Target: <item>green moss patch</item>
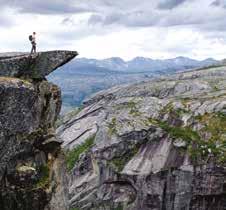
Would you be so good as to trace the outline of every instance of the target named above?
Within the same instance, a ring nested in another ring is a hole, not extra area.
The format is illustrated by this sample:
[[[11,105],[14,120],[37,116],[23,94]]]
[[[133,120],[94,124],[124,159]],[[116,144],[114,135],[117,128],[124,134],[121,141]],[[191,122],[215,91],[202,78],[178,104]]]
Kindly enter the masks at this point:
[[[49,169],[47,165],[44,165],[39,168],[40,178],[36,185],[36,188],[40,188],[44,189],[49,187],[50,182],[49,175]]]
[[[79,157],[82,153],[86,152],[93,146],[95,138],[96,135],[94,135],[86,139],[84,143],[78,146],[74,149],[66,153],[66,161],[68,170],[72,170],[72,169],[76,163],[79,159]]]

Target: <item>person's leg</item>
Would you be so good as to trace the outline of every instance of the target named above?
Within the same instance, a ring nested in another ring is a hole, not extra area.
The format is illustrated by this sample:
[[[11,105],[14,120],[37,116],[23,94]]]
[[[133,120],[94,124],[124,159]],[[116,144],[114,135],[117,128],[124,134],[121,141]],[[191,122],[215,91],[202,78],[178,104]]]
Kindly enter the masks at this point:
[[[32,54],[34,49],[33,50],[33,45],[32,43],[31,53],[29,54]]]
[[[31,54],[36,53],[36,43],[32,42],[32,45]]]
[[[36,53],[36,43],[34,43],[34,53]]]

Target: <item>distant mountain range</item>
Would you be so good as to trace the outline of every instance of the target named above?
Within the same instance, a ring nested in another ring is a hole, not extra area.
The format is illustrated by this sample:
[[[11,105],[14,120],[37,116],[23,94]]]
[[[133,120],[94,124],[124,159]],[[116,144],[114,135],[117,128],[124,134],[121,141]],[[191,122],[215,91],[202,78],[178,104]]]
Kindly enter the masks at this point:
[[[118,57],[114,57],[110,58],[101,60],[94,59],[80,58],[76,60],[72,63],[71,64],[75,68],[87,67],[91,67],[104,68],[110,70],[130,73],[133,72],[164,72],[164,74],[166,70],[172,71],[176,71],[207,66],[218,63],[218,61],[211,58],[206,59],[201,61],[196,60],[185,57],[178,57],[171,59],[159,60],[161,59],[154,59],[142,57],[137,57],[129,61],[125,61],[122,59]]]
[[[116,57],[100,60],[95,59],[79,58],[72,61],[50,75],[49,80],[60,86],[62,90],[63,100],[63,106],[62,113],[69,111],[72,107],[79,106],[85,98],[96,92],[118,85],[122,84],[135,83],[148,80],[151,78],[162,75],[171,74],[176,72],[218,64],[218,61],[211,58],[200,61],[184,57],[179,57],[172,59],[161,60],[141,57],[137,57],[129,61],[124,61],[123,59]]]

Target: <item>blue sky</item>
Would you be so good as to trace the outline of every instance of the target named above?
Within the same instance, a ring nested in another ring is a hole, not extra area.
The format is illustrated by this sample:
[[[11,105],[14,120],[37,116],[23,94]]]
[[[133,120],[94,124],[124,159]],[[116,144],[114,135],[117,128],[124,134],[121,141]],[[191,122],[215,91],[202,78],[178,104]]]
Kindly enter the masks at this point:
[[[164,59],[179,56],[186,56],[197,59],[202,59],[210,57],[218,59],[222,59],[226,57],[226,0],[115,0],[44,0],[0,0],[1,7],[0,20],[0,30],[1,38],[0,42],[0,52],[11,51],[26,51],[30,50],[30,45],[28,39],[28,35],[35,31],[37,32],[38,50],[66,49],[79,51],[81,57],[98,58],[117,57],[121,57],[127,60],[137,56],[141,56]]]

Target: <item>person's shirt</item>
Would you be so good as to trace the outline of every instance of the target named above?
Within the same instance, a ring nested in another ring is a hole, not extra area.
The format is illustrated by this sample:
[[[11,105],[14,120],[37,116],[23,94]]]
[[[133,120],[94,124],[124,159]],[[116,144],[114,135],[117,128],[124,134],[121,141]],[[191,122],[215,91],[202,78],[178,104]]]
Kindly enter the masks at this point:
[[[32,42],[35,43],[36,43],[36,37],[33,33],[32,38]]]

